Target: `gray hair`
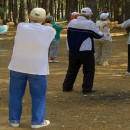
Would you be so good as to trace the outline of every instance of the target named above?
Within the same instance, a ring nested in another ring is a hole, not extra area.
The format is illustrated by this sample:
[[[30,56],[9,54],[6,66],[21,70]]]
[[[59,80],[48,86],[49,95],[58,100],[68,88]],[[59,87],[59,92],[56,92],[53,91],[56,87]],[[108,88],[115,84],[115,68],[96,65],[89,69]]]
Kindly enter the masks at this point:
[[[53,16],[47,16],[46,19],[45,23],[46,22],[47,23],[51,23],[53,20]]]

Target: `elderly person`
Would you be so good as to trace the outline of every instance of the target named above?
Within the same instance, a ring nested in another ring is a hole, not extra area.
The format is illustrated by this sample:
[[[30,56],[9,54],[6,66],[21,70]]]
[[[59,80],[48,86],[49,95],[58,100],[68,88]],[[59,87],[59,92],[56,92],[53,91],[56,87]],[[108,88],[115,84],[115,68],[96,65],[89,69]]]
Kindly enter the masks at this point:
[[[83,71],[84,77],[83,75],[82,94],[91,93],[93,88],[93,84],[95,69],[94,50],[94,43],[93,38],[97,38],[97,39],[102,37],[102,33],[100,34],[98,29],[93,21],[91,21],[92,11],[90,8],[86,7],[86,8],[81,9],[81,15],[76,18],[78,19],[74,19],[69,22],[68,27],[67,34],[67,38],[69,50],[69,64],[68,69],[63,85],[63,92],[67,92],[72,91],[74,83],[76,79],[76,77],[81,66],[82,64],[83,66]]]
[[[112,38],[110,33],[110,29],[118,22],[111,22],[108,17],[110,15],[107,13],[102,13],[100,16],[100,20],[97,21],[96,24],[100,31],[102,31],[104,35],[101,39],[95,40],[95,61],[96,65],[108,66],[109,64],[109,59],[111,54],[112,42]]]
[[[56,63],[60,62],[56,60],[56,59],[58,55],[58,51],[60,39],[60,33],[62,29],[65,29],[63,27],[56,24],[53,19],[53,16],[47,16],[46,19],[46,25],[52,26],[56,31],[56,33],[55,37],[51,43],[49,49],[49,63]]]
[[[24,95],[27,83],[27,80],[29,83],[30,91],[32,102],[32,113],[31,128],[38,128],[49,125],[50,121],[49,120],[45,120],[46,98],[46,90],[47,84],[46,75],[49,74],[48,57],[48,49],[52,40],[54,39],[55,35],[55,31],[52,27],[40,25],[44,22],[45,22],[46,16],[46,11],[42,8],[34,8],[31,12],[29,17],[31,22],[32,23],[27,23],[23,22],[18,24],[17,30],[16,33],[14,46],[11,61],[8,67],[10,71],[9,98],[9,124],[13,127],[19,127],[22,111],[22,99]]]

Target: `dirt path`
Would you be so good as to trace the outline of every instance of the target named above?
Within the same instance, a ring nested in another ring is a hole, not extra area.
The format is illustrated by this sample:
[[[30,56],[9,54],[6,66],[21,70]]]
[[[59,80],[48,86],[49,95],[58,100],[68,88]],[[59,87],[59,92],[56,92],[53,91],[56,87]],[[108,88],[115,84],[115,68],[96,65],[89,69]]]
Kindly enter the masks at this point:
[[[59,55],[58,60],[61,62],[54,64],[50,64],[50,69],[51,73],[48,77],[47,105],[47,112],[46,119],[49,119],[51,121],[51,125],[47,127],[40,129],[49,130],[130,130],[130,77],[124,77],[124,73],[127,67],[127,38],[123,36],[119,36],[113,37],[113,42],[112,55],[110,61],[110,66],[106,67],[96,66],[96,72],[95,77],[94,88],[96,91],[95,93],[87,95],[83,95],[81,92],[82,76],[82,68],[78,75],[77,79],[75,83],[74,91],[70,93],[62,93],[62,84],[67,70],[68,62],[66,58],[66,54],[65,35],[63,35],[59,47]],[[7,124],[8,116],[8,96],[9,72],[7,68],[8,64],[9,64],[10,58],[12,52],[14,32],[15,30],[11,29],[6,35],[2,36],[6,39],[1,42],[2,46],[2,53],[0,56],[0,130],[16,130]],[[23,101],[23,111],[20,128],[18,130],[30,130],[31,110],[30,96],[29,94],[28,87]]]

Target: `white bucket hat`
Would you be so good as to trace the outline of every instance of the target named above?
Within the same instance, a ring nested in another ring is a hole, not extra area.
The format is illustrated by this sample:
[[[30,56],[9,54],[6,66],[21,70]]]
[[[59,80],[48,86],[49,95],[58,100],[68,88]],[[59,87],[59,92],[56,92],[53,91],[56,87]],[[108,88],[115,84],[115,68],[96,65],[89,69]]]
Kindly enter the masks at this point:
[[[32,11],[30,12],[30,16],[37,19],[43,19],[46,15],[46,11],[42,8],[36,8],[32,9]]]
[[[100,19],[107,19],[109,15],[109,13],[103,13],[100,15]]]

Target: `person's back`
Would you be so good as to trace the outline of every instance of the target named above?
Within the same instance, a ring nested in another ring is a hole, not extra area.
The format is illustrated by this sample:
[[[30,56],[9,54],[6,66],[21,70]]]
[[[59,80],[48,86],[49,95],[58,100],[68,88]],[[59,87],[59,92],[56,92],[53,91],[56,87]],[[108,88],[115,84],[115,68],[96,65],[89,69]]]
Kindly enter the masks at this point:
[[[91,9],[87,7],[88,8],[85,8],[81,9],[81,16],[78,16],[77,19],[72,19],[68,25],[67,34],[67,40],[69,51],[69,64],[67,72],[65,79],[63,83],[63,92],[68,92],[73,90],[73,86],[76,79],[76,77],[81,66],[82,64],[83,66],[83,80],[82,89],[82,93],[88,93],[92,92],[94,75],[95,71],[94,51],[94,42],[93,38],[101,38],[102,36],[103,35],[99,33],[99,29],[96,26],[94,22],[92,22],[90,18],[91,18],[92,14],[93,14]]]
[[[10,62],[9,68],[15,71],[24,72],[34,74],[47,74],[50,73],[46,70],[48,70],[48,63],[46,59],[48,59],[48,57],[46,54],[48,53],[47,50],[49,48],[50,42],[51,42],[54,30],[50,27],[48,26],[44,26],[38,23],[21,23],[18,25],[17,32],[15,38],[15,42],[13,52],[11,63]],[[43,66],[43,62],[44,64],[44,69]],[[30,61],[31,59],[31,63]]]
[[[78,16],[77,19],[75,19],[71,20],[69,24],[68,23],[68,27],[71,27],[79,29],[86,29],[96,31],[98,32],[96,27],[95,29],[93,26],[94,25],[95,27],[95,24],[92,20],[88,19],[83,16]]]
[[[71,49],[75,49],[76,46],[77,50],[79,49],[79,51],[92,51],[94,52],[93,42],[93,38],[99,38],[103,37],[99,34],[99,30],[96,26],[94,22],[89,19],[85,18],[87,17],[82,16],[78,16],[77,19],[71,20],[69,24],[68,25],[67,37],[68,41],[68,45],[71,52]],[[79,46],[79,47],[77,46],[78,44]]]
[[[60,33],[63,28],[62,26],[58,25],[54,22],[50,23],[52,24],[52,26],[56,31],[55,39],[58,40],[60,40]]]
[[[100,20],[96,22],[96,24],[101,31],[102,29],[102,31],[104,35],[101,39],[112,41],[111,35],[110,32],[110,27],[108,26],[109,22],[110,21],[102,21]]]

